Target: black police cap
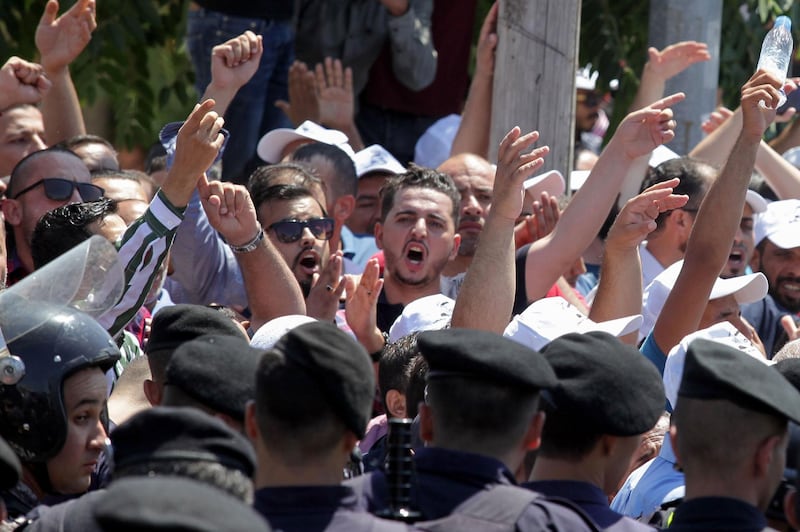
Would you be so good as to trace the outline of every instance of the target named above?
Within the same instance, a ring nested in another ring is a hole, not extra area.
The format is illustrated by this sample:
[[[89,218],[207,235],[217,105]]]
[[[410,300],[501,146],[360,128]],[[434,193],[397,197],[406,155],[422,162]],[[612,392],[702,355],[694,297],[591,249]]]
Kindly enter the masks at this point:
[[[616,436],[632,436],[641,434],[652,428],[664,410],[665,400],[664,388],[660,374],[656,367],[634,347],[624,344],[616,337],[603,332],[591,332],[583,334],[572,333],[559,337],[544,348],[542,353],[553,369],[559,382],[549,393],[553,404],[552,413],[548,413],[548,422],[558,420],[575,424],[595,434],[606,434]]]
[[[132,477],[115,481],[94,506],[93,515],[98,524],[100,530],[119,532],[147,531],[214,532],[224,530],[230,532],[261,532],[271,530],[264,518],[242,502],[220,490],[189,479],[174,477]]]
[[[552,388],[557,382],[553,370],[541,354],[511,340],[490,332],[456,328],[421,333],[418,338],[418,348],[429,365],[428,379],[437,379],[453,377],[469,378],[487,382],[533,390]]]
[[[800,392],[800,358],[789,358],[776,363],[773,367],[775,369],[785,378]]]
[[[181,344],[174,352],[167,366],[165,385],[177,387],[185,394],[214,411],[226,414],[239,421],[243,421],[246,403],[254,398],[255,390],[254,376],[263,351],[252,348],[242,334],[236,336],[208,335]]]
[[[219,335],[243,337],[241,330],[233,323],[231,319],[219,311],[204,306],[189,304],[179,304],[167,307],[156,313],[152,320],[150,336],[146,348],[147,354],[163,350],[173,350],[183,343],[205,335]]]
[[[800,394],[778,371],[734,348],[704,339],[696,339],[688,347],[680,389],[678,396],[704,400],[725,399],[750,409],[777,415],[800,423]]]
[[[375,381],[372,363],[364,348],[349,336],[332,324],[320,322],[315,322],[301,325],[288,332],[276,343],[271,353],[280,355],[285,361],[283,372],[292,371],[307,379],[327,400],[330,407],[345,426],[360,438],[363,437],[370,416],[375,390]],[[283,389],[281,381],[271,382],[274,393],[295,394],[304,391],[293,389]]]
[[[221,421],[194,408],[154,407],[133,416],[114,430],[111,435],[115,466],[120,469],[147,462],[168,461],[191,461],[217,463],[250,477],[254,475],[256,458],[251,445],[245,437]]]

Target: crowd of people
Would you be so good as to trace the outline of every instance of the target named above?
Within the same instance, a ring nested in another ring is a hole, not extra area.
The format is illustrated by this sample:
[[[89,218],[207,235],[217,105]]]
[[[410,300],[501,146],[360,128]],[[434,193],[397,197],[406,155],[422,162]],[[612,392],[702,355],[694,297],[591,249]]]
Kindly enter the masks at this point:
[[[61,14],[57,0],[49,0],[35,33],[38,63],[12,56],[0,69],[0,174],[3,178],[0,320],[0,530],[62,531],[125,530],[727,530],[800,529],[800,455],[800,170],[792,164],[791,148],[800,145],[794,108],[778,114],[778,101],[797,84],[760,69],[743,85],[738,109],[717,108],[703,124],[706,137],[686,155],[664,147],[676,136],[672,109],[693,94],[663,94],[666,80],[711,57],[705,43],[682,42],[649,51],[638,91],[624,121],[607,133],[610,104],[590,66],[576,70],[575,138],[549,140],[511,126],[492,163],[488,146],[499,6],[482,21],[472,79],[467,78],[475,0],[352,0],[335,5],[321,0],[198,0],[189,3],[187,47],[195,67],[198,103],[183,121],[164,125],[141,170],[122,168],[112,142],[88,132],[68,67],[87,46],[96,25],[95,0],[78,0]],[[548,143],[574,142],[575,164],[569,191],[560,172],[547,172]],[[776,121],[786,122],[782,133],[768,144],[764,132]]]

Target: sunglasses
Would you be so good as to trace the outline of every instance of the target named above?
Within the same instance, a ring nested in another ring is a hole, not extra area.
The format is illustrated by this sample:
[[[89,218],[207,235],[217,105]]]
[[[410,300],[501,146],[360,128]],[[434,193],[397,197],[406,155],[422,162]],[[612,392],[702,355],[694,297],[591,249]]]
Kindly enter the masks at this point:
[[[282,220],[272,224],[266,229],[274,231],[278,240],[283,243],[291,243],[300,239],[305,228],[308,228],[315,238],[321,240],[328,240],[333,236],[334,222],[332,218],[323,217],[321,218],[313,218],[306,220],[294,220],[296,219]]]
[[[81,197],[84,202],[99,200],[103,195],[105,190],[99,186],[89,183],[81,183],[62,178],[44,178],[16,193],[11,199],[15,199],[41,185],[43,186],[46,197],[51,200],[58,201],[63,201],[69,199],[72,195],[75,188],[77,188]]]
[[[576,102],[581,103],[589,107],[593,107],[599,105],[601,101],[600,95],[596,93],[592,92],[580,92],[576,94]]]

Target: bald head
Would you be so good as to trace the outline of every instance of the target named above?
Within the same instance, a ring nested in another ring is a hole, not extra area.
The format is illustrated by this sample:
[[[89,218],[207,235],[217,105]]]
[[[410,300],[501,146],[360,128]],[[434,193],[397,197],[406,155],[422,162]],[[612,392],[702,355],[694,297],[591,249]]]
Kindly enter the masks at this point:
[[[465,153],[456,155],[448,159],[439,166],[438,170],[449,175],[453,180],[460,195],[460,220],[457,232],[461,234],[461,242],[458,252],[459,256],[472,257],[477,249],[478,241],[491,205],[493,197],[494,169],[488,161],[477,155]]]

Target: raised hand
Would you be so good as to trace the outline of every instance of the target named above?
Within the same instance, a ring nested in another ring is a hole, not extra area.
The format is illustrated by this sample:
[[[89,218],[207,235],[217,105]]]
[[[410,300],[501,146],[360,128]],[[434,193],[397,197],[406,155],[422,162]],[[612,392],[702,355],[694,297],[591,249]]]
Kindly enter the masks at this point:
[[[342,251],[338,250],[330,256],[328,263],[321,273],[314,275],[312,286],[306,299],[306,314],[321,321],[333,321],[339,306],[339,302],[346,285],[346,280],[342,277],[343,261]]]
[[[211,54],[211,71],[212,83],[222,89],[233,90],[234,92],[247,83],[257,71],[263,52],[263,38],[249,30],[240,35],[214,47]]]
[[[623,152],[628,158],[632,160],[647,154],[660,145],[671,141],[675,136],[674,130],[676,126],[670,107],[686,98],[684,93],[676,93],[659,100],[644,108],[627,115],[618,128],[610,143],[621,144]]]
[[[84,50],[91,38],[91,34],[97,26],[95,18],[95,0],[79,0],[58,18],[59,4],[57,0],[49,0],[35,33],[35,42],[41,56],[41,63],[46,72],[54,72],[66,68]]]
[[[39,102],[52,85],[50,81],[45,75],[41,65],[23,60],[12,55],[0,69],[0,111],[16,104],[34,104]]]
[[[360,277],[349,275],[345,275],[346,289],[345,316],[348,325],[358,340],[365,348],[370,353],[376,352],[383,347],[383,338],[377,326],[377,303],[384,280],[379,278],[380,267],[377,259],[369,259],[363,273]]]
[[[295,126],[299,126],[305,119],[320,123],[320,111],[316,85],[315,74],[309,70],[306,64],[300,61],[295,61],[288,70],[288,93],[289,101],[277,100],[274,105],[281,109]]]
[[[534,242],[544,237],[552,232],[560,216],[561,212],[559,208],[557,198],[549,195],[545,190],[541,194],[540,200],[534,201],[533,206],[533,214],[527,216],[515,226],[515,247],[519,248],[526,244]]]
[[[733,116],[735,112],[723,106],[719,106],[715,111],[710,114],[708,119],[702,122],[701,128],[706,135],[710,134],[719,128],[722,124]]]
[[[772,73],[761,70],[753,75],[741,89],[741,106],[743,118],[742,134],[754,139],[760,139],[768,126],[774,121],[778,104],[780,100],[780,89],[783,88],[779,79]],[[786,87],[789,92],[794,88],[793,82],[787,82]]]
[[[261,228],[257,220],[256,210],[246,187],[228,182],[216,181],[209,182],[204,175],[198,181],[197,187],[200,199],[210,224],[215,230],[223,236],[228,244],[235,246],[242,246],[253,240],[258,234]]]
[[[496,1],[491,7],[484,20],[481,28],[477,45],[476,58],[476,74],[493,75],[495,63],[495,54],[498,40],[497,31],[498,6],[499,2]]]
[[[344,69],[340,60],[326,57],[323,65],[317,64],[315,70],[315,76],[319,108],[319,122],[324,125],[336,129],[345,129],[353,123],[355,114],[352,74],[352,68]]]
[[[516,220],[522,210],[524,198],[523,182],[543,166],[545,157],[549,152],[549,147],[545,146],[533,150],[527,153],[522,153],[539,139],[539,133],[535,131],[522,135],[520,128],[515,126],[501,141],[498,152],[498,161],[493,188],[493,197],[491,214],[498,215],[511,220]]]
[[[694,41],[684,41],[670,45],[660,51],[654,47],[648,48],[648,68],[655,74],[664,81],[668,80],[683,71],[690,66],[698,62],[708,61],[711,57],[709,52],[707,44]]]
[[[687,195],[680,195],[672,194],[673,188],[679,184],[680,180],[676,178],[658,183],[648,188],[640,194],[627,201],[618,215],[609,231],[606,241],[606,249],[610,251],[617,249],[631,250],[636,249],[657,226],[655,220],[660,213],[683,207],[689,199]]]

